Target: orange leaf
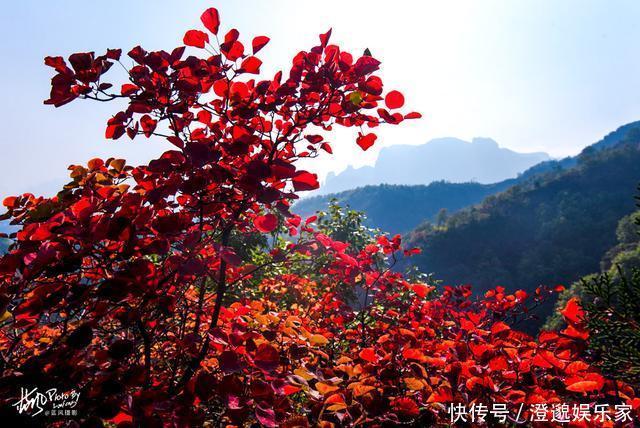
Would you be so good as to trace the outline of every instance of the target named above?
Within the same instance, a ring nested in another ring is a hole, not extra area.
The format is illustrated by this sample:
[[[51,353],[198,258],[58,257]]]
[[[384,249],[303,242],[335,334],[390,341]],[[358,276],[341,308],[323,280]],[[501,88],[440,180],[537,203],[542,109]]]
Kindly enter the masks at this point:
[[[322,394],[325,395],[339,389],[338,387],[324,382],[317,382],[315,386],[315,389]]]
[[[424,383],[421,379],[415,378],[405,378],[403,379],[407,387],[411,390],[420,390],[424,388],[425,387]]]

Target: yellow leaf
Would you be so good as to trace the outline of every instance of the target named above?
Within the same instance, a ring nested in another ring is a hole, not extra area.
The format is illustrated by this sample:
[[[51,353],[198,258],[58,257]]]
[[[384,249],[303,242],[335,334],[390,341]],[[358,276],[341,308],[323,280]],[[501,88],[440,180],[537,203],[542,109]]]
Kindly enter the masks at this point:
[[[318,334],[313,334],[309,339],[310,342],[315,345],[324,345],[328,343],[329,341],[327,338],[322,335]]]
[[[337,403],[327,407],[327,410],[333,412],[345,409],[347,408],[347,405],[344,403]]]
[[[362,97],[361,93],[357,91],[355,91],[349,94],[349,99],[353,104],[357,106],[361,103],[363,98]]]
[[[2,322],[6,320],[12,316],[12,315],[9,311],[5,311],[3,315],[1,316],[0,317],[0,322]]]
[[[299,376],[308,381],[312,379],[315,379],[316,377],[313,373],[309,372],[306,368],[302,367],[301,367],[294,370],[294,374],[295,374]]]
[[[126,163],[127,162],[123,159],[114,159],[110,162],[109,166],[113,168],[118,172],[121,172],[123,169]]]

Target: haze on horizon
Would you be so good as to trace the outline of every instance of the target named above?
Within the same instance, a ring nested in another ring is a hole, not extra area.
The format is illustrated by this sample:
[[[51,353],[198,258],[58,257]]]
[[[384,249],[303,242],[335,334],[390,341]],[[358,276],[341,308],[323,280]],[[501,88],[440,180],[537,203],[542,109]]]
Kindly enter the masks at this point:
[[[41,104],[48,96],[52,70],[43,65],[43,57],[119,47],[125,52],[138,43],[148,50],[169,49],[181,44],[185,30],[199,27],[200,12],[213,5],[220,10],[223,31],[237,27],[244,42],[256,35],[268,35],[272,41],[262,52],[264,77],[289,66],[294,53],[317,44],[317,35],[333,27],[332,42],[358,55],[367,47],[383,62],[380,73],[387,88],[404,92],[408,109],[422,112],[424,119],[379,131],[378,144],[364,154],[355,144],[355,130],[341,130],[332,139],[335,155],[314,161],[312,169],[323,178],[329,171],[339,172],[349,165],[356,167],[373,164],[381,147],[397,144],[421,144],[435,137],[490,137],[504,147],[520,152],[546,152],[555,157],[570,156],[623,124],[640,119],[640,57],[636,47],[640,34],[640,2],[629,0],[510,1],[506,0],[442,2],[325,1],[320,4],[290,0],[274,2],[253,0],[128,2],[121,0],[100,3],[75,0],[44,2],[29,0],[2,5],[0,49],[4,64],[0,71],[4,99],[0,112],[6,126],[1,140],[0,197],[27,191],[36,193],[57,187],[67,180],[67,164],[82,163],[93,157],[125,156],[131,164],[141,163],[169,147],[165,144],[138,138],[132,143],[125,138],[111,143],[103,139],[106,119],[116,111],[117,105],[76,102],[57,109]]]

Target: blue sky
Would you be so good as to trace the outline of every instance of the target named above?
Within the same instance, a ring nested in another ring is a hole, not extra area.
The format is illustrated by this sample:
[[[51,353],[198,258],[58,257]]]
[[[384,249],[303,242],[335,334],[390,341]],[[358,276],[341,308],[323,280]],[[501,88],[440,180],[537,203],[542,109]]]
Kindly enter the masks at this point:
[[[44,56],[121,47],[125,51],[139,43],[148,50],[170,49],[180,44],[185,30],[199,27],[199,14],[210,5],[219,8],[224,31],[236,27],[248,42],[253,35],[269,35],[273,41],[261,52],[266,75],[287,67],[296,51],[315,45],[319,33],[333,27],[332,41],[357,54],[367,46],[383,64],[381,73],[387,89],[399,89],[405,93],[407,105],[424,114],[424,120],[380,132],[379,144],[363,154],[355,145],[352,130],[337,132],[333,138],[335,157],[318,159],[313,168],[322,176],[330,171],[373,163],[381,146],[396,144],[421,144],[434,137],[451,136],[469,139],[475,136],[493,137],[501,146],[524,152],[547,151],[553,156],[571,155],[624,123],[640,119],[640,26],[640,1],[553,0],[416,2],[360,1],[166,1],[24,1],[5,3],[0,18],[0,82],[4,99],[0,111],[5,125],[0,142],[0,197],[27,191],[48,193],[66,180],[66,166],[96,157],[122,156],[134,163],[144,162],[167,147],[161,143],[142,139],[108,142],[103,139],[105,122],[118,106],[78,101],[58,109],[41,104],[48,95],[51,70],[43,65]]]

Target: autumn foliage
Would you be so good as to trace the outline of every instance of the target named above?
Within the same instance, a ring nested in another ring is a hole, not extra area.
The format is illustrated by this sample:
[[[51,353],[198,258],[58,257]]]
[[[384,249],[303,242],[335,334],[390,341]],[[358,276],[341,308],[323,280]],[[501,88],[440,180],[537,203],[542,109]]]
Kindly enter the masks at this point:
[[[257,55],[270,40],[261,35],[245,46],[235,28],[222,35],[218,12],[209,8],[201,17],[203,28],[186,31],[183,45],[171,51],[148,52],[138,46],[127,52],[134,65],[127,70],[128,81],[117,85],[105,81],[108,70],[125,62],[118,48],[97,56],[91,52],[44,59],[56,71],[48,104],[58,107],[77,99],[113,101],[124,108],[107,121],[106,138],[162,138],[175,146],[147,164],[133,167],[120,159],[94,160],[70,167],[71,182],[52,199],[27,194],[5,199],[6,217],[20,228],[8,253],[0,259],[0,373],[0,398],[7,407],[15,398],[18,385],[51,385],[82,390],[78,420],[92,426],[110,423],[120,426],[180,426],[260,424],[264,426],[375,426],[447,424],[447,403],[574,403],[617,402],[640,406],[630,386],[606,379],[583,357],[587,336],[578,302],[572,300],[563,314],[569,326],[560,333],[544,332],[536,339],[517,331],[511,322],[548,293],[542,288],[534,297],[497,288],[476,302],[468,288],[438,288],[406,278],[393,269],[393,260],[413,253],[401,248],[400,238],[382,236],[359,249],[334,239],[316,229],[313,218],[305,220],[289,212],[297,192],[318,188],[317,175],[297,168],[295,161],[333,151],[325,137],[335,126],[356,127],[356,143],[365,151],[377,141],[371,128],[420,117],[417,113],[400,113],[405,98],[399,91],[384,92],[382,80],[376,75],[380,62],[367,54],[357,58],[330,43],[331,31],[321,35],[319,44],[294,56],[290,70],[265,80],[255,80],[262,63]],[[271,242],[258,261],[238,243],[268,234]]]

